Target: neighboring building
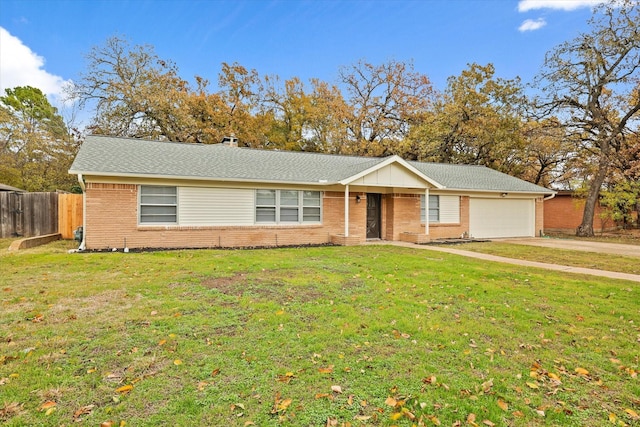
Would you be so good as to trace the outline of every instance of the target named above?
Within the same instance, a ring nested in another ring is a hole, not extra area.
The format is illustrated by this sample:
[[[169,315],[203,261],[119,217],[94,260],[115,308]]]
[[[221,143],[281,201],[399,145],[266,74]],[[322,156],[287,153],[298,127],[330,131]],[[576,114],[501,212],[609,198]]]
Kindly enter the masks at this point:
[[[27,191],[22,189],[21,189],[7,185],[0,183],[0,192],[18,192],[22,193]]]
[[[582,222],[585,203],[585,199],[576,197],[573,191],[569,190],[559,190],[555,197],[544,202],[544,233],[564,233],[575,234],[577,229]],[[604,215],[606,208],[597,203],[595,207],[595,211],[593,221],[593,228],[594,232],[602,232],[616,229],[618,226],[612,219]]]
[[[248,149],[222,144],[210,145],[177,143],[97,136],[89,136],[83,144],[69,172],[78,176],[85,193],[84,247],[88,249],[129,248],[162,248],[252,247],[325,244],[330,243],[348,245],[364,243],[367,239],[400,240],[421,243],[435,239],[468,236],[480,238],[537,236],[543,231],[543,198],[555,192],[485,167],[406,161],[397,156],[376,158]]]

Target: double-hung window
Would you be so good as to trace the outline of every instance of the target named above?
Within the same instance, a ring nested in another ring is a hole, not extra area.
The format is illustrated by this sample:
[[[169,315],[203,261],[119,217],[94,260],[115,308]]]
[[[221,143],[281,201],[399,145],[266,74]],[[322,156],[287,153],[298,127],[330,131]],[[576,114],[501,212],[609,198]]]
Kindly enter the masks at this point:
[[[321,222],[321,199],[319,191],[277,190],[263,189],[258,189],[256,192],[256,208],[255,219],[256,223],[317,223]]]
[[[429,195],[428,209],[425,203],[425,195],[421,195],[421,222],[425,222],[426,215],[428,210],[428,215],[429,223],[438,223],[440,220],[440,201],[438,195]]]
[[[140,185],[139,208],[139,220],[141,224],[177,224],[177,187],[173,186],[150,186]]]

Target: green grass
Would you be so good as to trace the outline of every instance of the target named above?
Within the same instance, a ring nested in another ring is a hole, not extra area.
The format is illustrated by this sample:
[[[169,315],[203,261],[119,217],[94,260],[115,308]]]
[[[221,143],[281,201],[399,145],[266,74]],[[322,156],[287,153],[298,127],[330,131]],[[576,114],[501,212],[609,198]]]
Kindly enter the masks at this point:
[[[610,423],[610,416],[629,425],[639,425],[633,414],[640,412],[640,288],[634,283],[558,273],[491,263],[435,252],[387,246],[337,247],[233,251],[213,250],[136,253],[66,253],[73,243],[58,242],[39,248],[0,255],[0,423],[10,426],[99,425],[104,422],[134,426],[178,425],[295,426],[360,425],[372,426],[449,425],[474,419],[477,425],[544,426],[598,426]]]
[[[481,242],[479,243],[470,243],[459,246],[460,249],[500,256],[517,259],[547,263],[604,270],[618,272],[633,274],[640,274],[640,258],[631,256],[614,256],[610,254],[568,250],[495,242]]]

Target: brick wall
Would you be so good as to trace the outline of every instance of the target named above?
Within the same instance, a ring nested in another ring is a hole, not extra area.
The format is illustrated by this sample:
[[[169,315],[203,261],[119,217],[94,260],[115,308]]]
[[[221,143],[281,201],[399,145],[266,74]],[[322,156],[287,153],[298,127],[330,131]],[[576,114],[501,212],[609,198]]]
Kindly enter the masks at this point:
[[[450,238],[459,238],[464,234],[469,232],[469,196],[460,196],[460,222],[456,224],[449,224],[429,223],[429,236],[431,240],[435,239]],[[421,224],[421,233],[424,233],[424,224]]]
[[[555,232],[574,233],[582,221],[585,200],[573,197],[571,193],[560,193],[551,199],[544,201],[544,211],[543,218],[545,232]],[[601,217],[603,210],[598,204],[596,206],[593,223],[594,231],[598,232],[613,229],[617,226],[613,221]]]
[[[124,248],[125,244],[129,248],[152,248],[165,247],[170,248],[280,246],[307,244],[324,244],[331,241],[331,235],[344,235],[344,193],[334,192],[325,192],[323,199],[323,225],[235,226],[138,226],[138,186],[131,184],[112,184],[88,183],[86,191],[87,202],[86,243],[88,249]],[[366,195],[362,193],[351,193],[349,203],[350,235],[348,241],[352,244],[365,242],[366,238]],[[357,194],[362,198],[361,203],[356,203]]]

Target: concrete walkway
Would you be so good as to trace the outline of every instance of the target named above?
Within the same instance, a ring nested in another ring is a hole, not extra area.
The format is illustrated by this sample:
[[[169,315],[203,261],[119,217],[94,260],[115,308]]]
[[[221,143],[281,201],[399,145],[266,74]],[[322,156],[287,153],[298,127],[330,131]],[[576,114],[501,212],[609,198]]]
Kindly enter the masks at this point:
[[[401,242],[379,241],[368,244],[386,244],[405,247],[415,249],[436,251],[494,262],[498,262],[510,264],[543,269],[570,273],[583,274],[616,279],[626,280],[640,283],[640,275],[577,267],[568,266],[516,259],[451,248],[440,245],[421,245],[405,242]]]
[[[547,238],[524,238],[514,239],[497,240],[495,241],[515,244],[571,250],[605,253],[618,255],[640,257],[640,245],[634,245],[614,243],[588,241],[586,240]]]

